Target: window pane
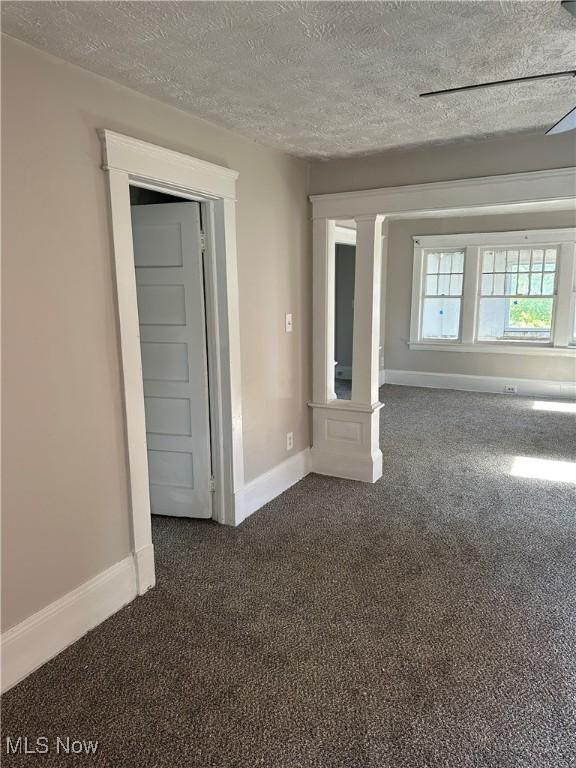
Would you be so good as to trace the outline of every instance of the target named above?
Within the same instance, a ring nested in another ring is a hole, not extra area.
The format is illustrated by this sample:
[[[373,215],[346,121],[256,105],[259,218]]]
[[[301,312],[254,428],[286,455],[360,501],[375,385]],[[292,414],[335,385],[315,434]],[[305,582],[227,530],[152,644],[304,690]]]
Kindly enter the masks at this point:
[[[527,272],[530,270],[531,256],[531,249],[520,249],[519,266],[519,272]]]
[[[494,253],[491,249],[484,252],[483,259],[483,263],[482,272],[492,272],[494,268]]]
[[[506,305],[506,298],[481,298],[479,305],[479,318],[478,335],[479,339],[497,339],[504,338],[504,332]]]
[[[494,286],[493,295],[499,295],[504,294],[505,280],[506,275],[498,273],[494,275]]]
[[[482,275],[482,284],[481,291],[482,295],[491,295],[493,291],[493,274]]]
[[[425,298],[423,304],[422,339],[458,339],[459,334],[461,298]]]
[[[557,253],[556,249],[546,249],[545,256],[545,268],[544,266],[545,271],[554,271],[556,267],[556,257]]]
[[[450,295],[455,296],[461,296],[462,292],[463,278],[463,274],[453,274],[450,279]]]
[[[555,275],[551,273],[545,273],[543,277],[542,290],[542,294],[554,294],[554,281]]]
[[[497,272],[504,272],[506,264],[506,250],[497,250],[495,253],[495,261],[494,270]]]
[[[550,341],[550,334],[553,303],[553,299],[531,298],[511,299],[503,298],[484,298],[480,299],[478,337],[483,340],[522,339],[536,341]]]
[[[450,291],[450,274],[440,274],[438,277],[438,295],[448,295]]]
[[[532,336],[549,338],[552,320],[553,299],[531,298],[523,298],[511,301],[508,316],[508,330],[517,334],[519,332]]]
[[[543,267],[544,253],[543,249],[533,249],[532,254],[532,268],[531,266],[532,271],[542,271]]]
[[[434,274],[438,272],[439,266],[439,255],[435,253],[429,253],[427,256],[427,274]]]
[[[516,272],[518,269],[518,250],[509,250],[507,253],[506,272]]]
[[[451,271],[452,253],[440,253],[440,273],[450,273]]]
[[[425,294],[430,295],[437,295],[437,291],[438,277],[437,275],[431,275],[426,277]]]
[[[461,252],[456,252],[452,254],[452,273],[463,273],[464,259],[464,252],[460,251]]]
[[[530,278],[530,295],[536,295],[541,293],[542,277],[542,273],[531,273]]]
[[[518,274],[518,294],[528,294],[529,288],[529,274]]]
[[[502,291],[510,295],[516,295],[517,289],[518,278],[517,274],[507,274],[506,277],[505,291]]]

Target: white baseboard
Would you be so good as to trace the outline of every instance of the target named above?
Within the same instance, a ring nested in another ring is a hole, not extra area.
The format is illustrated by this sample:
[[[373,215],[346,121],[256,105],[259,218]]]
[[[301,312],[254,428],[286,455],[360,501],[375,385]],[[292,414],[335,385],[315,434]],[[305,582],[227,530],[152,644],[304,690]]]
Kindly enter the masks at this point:
[[[511,385],[516,387],[516,394],[525,396],[565,398],[571,399],[576,397],[576,383],[568,382],[508,377],[481,376],[397,370],[386,369],[385,374],[385,383],[408,386],[450,389],[481,392],[487,392],[505,394],[505,385]]]
[[[370,483],[376,482],[382,475],[382,454],[379,450],[374,456],[368,455],[349,455],[338,453],[332,453],[312,448],[311,456],[312,460],[312,471],[318,474]]]
[[[341,366],[336,369],[336,379],[352,381],[352,370],[351,366],[345,367]],[[379,386],[382,386],[385,382],[385,370],[379,370]]]
[[[1,687],[3,693],[13,686],[135,598],[138,592],[135,558],[131,555],[44,608],[1,635]]]
[[[352,381],[352,366],[337,365],[335,369],[335,380],[345,380]]]
[[[1,691],[5,692],[138,596],[154,586],[154,553],[151,545],[126,558],[7,631],[1,635]],[[310,473],[310,449],[306,448],[244,486],[239,496],[242,500],[241,511],[237,524]]]
[[[242,516],[236,521],[239,523],[310,473],[310,448],[306,448],[245,485],[243,491]]]
[[[135,564],[138,594],[142,595],[147,591],[155,586],[155,572],[154,551],[153,544],[141,548],[134,553],[134,560]]]

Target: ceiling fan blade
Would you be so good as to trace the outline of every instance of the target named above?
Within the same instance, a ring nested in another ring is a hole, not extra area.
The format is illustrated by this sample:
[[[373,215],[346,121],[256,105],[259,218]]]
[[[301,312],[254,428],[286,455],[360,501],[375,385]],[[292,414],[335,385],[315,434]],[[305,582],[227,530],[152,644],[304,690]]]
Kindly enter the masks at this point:
[[[479,89],[505,85],[522,82],[536,81],[551,78],[572,77],[576,76],[576,70],[571,70],[528,76],[493,81],[435,91],[427,92],[419,94],[420,97],[427,97]]]
[[[574,107],[547,131],[546,130],[546,135],[551,135],[570,131],[576,129],[576,107]]]

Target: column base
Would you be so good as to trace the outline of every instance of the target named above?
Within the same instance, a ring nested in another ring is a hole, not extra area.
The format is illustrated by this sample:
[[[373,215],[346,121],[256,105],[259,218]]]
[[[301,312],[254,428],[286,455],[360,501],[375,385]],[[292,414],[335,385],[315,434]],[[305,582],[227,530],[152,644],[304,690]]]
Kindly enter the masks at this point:
[[[372,483],[378,480],[382,475],[382,455],[379,445],[379,413],[382,403],[365,406],[342,400],[333,400],[326,404],[310,403],[313,413],[313,446],[311,452],[311,471],[321,474]]]

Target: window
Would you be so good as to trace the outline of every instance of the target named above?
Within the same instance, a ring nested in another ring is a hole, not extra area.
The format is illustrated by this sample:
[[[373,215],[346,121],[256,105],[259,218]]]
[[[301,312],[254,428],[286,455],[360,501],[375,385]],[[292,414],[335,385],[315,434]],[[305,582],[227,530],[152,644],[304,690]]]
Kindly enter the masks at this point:
[[[576,228],[461,235],[415,237],[410,348],[468,350],[473,346],[478,351],[562,352],[573,355],[576,350],[576,259],[575,250]]]
[[[422,339],[444,339],[453,340],[459,338],[461,305],[463,285],[464,251],[460,249],[452,251],[444,250],[430,250],[425,253],[426,271],[424,285],[422,319]]]
[[[550,341],[551,337],[556,281],[556,270],[559,250],[558,246],[531,248],[481,248],[481,259],[482,269],[480,290],[478,340],[504,340],[508,339],[542,341]]]

